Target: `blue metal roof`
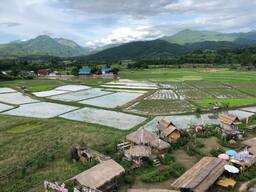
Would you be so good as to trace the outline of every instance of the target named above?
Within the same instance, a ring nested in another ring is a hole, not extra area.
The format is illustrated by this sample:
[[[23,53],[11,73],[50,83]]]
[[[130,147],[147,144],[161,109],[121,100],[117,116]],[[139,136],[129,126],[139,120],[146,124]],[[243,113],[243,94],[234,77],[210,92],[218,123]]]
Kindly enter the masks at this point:
[[[102,74],[104,74],[112,72],[114,70],[110,67],[106,68],[108,67],[104,68],[101,69]]]
[[[80,69],[79,70],[78,74],[81,75],[90,75],[91,73],[91,68],[87,67],[83,67]]]

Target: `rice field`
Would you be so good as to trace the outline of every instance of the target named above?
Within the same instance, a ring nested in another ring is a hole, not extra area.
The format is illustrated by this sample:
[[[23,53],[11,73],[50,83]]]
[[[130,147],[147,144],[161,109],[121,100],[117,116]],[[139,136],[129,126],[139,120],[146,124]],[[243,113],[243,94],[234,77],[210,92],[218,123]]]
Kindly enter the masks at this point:
[[[16,92],[16,90],[6,87],[1,88],[0,86],[0,94],[3,93],[9,93]]]
[[[146,118],[139,116],[132,115],[119,112],[112,111],[100,109],[98,109],[86,107],[86,108],[81,109],[59,116],[66,119],[84,122],[97,124],[115,128],[122,130],[128,130],[140,124],[144,121],[146,120]]]
[[[1,114],[7,115],[28,117],[39,118],[52,118],[76,109],[78,108],[76,107],[65,105],[52,103],[46,102],[36,102],[38,103],[33,103],[21,105],[17,108],[7,111]]]
[[[12,93],[4,93],[0,94],[0,102],[3,102],[4,103],[17,105],[29,103],[38,102],[38,100],[33,99],[28,96],[23,94],[19,92],[16,92]]]
[[[128,108],[128,110],[132,112],[144,114],[149,115],[162,115],[178,113],[192,112],[197,108],[189,102],[185,100],[144,100],[142,101],[141,101]]]
[[[79,101],[96,97],[102,96],[113,93],[114,92],[104,91],[99,88],[91,88],[86,90],[74,92],[63,94],[52,96],[47,98],[49,98],[55,100],[65,101],[70,102],[74,102]]]
[[[151,95],[145,98],[147,100],[167,100],[174,99],[172,100],[179,99],[179,97],[173,90],[169,89],[161,89],[155,92]]]
[[[212,96],[212,95],[206,92],[201,89],[193,88],[195,89],[180,89],[176,90],[177,93],[181,98],[186,99],[198,99],[211,98]]]
[[[201,89],[201,90],[206,92],[213,96],[213,97],[218,98],[246,98],[250,97],[250,96],[236,89],[228,88],[224,88],[226,89]]]
[[[143,95],[144,94],[138,93],[120,92],[116,92],[118,93],[115,93],[91,99],[84,100],[79,102],[79,103],[89,105],[106,108],[113,108],[120,107],[128,103],[129,102],[134,100],[139,97]]]
[[[14,108],[13,106],[1,103],[0,104],[0,112],[1,112]]]

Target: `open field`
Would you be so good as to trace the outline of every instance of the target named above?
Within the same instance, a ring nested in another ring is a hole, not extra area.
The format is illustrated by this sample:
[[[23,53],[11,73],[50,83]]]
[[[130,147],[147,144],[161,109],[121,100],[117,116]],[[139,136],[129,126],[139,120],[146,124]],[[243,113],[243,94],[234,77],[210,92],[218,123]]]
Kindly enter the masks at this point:
[[[52,119],[38,119],[19,117],[4,116],[0,115],[0,163],[0,186],[1,192],[22,192],[27,191],[34,192],[43,191],[43,181],[46,179],[53,181],[63,181],[86,169],[86,167],[79,162],[75,163],[69,159],[69,149],[72,144],[83,142],[89,147],[96,149],[103,145],[106,146],[110,145],[117,140],[122,139],[127,133],[116,129],[104,128],[106,127],[91,124],[87,124],[83,122],[76,122],[58,118]],[[9,179],[1,176],[6,176],[13,171],[13,173],[9,175]]]
[[[134,100],[139,97],[143,95],[144,94],[138,93],[120,92],[116,92],[118,93],[114,93],[99,97],[94,98],[81,101],[79,103],[95,106],[99,107],[108,108],[114,108],[122,106],[128,103],[129,102]]]
[[[256,98],[250,98],[234,99],[229,99],[213,98],[209,98],[211,99],[207,99],[195,100],[196,103],[203,107],[207,108],[211,108],[211,103],[216,102],[220,102],[222,106],[223,105],[228,105],[230,107],[236,107],[250,105],[255,105],[256,103]]]
[[[195,106],[184,100],[143,100],[138,103],[130,107],[129,110],[132,111],[136,112],[150,115],[163,114],[179,113],[188,112],[192,112],[195,110]]]
[[[212,71],[207,71],[204,69],[170,69],[166,68],[168,69],[147,69],[143,70],[133,71],[132,72],[128,70],[120,72],[120,77],[122,78],[136,80],[145,80],[161,82],[176,81],[193,81],[194,79],[198,80],[202,80],[220,82],[249,82],[256,81],[256,72],[254,71],[234,71],[226,69],[218,69],[211,72]]]
[[[27,96],[23,94],[18,92],[13,92],[15,93],[4,93],[0,95],[0,102],[2,102],[12,104],[16,104],[16,105],[28,103],[38,102],[38,101]]]
[[[66,105],[52,103],[46,102],[36,102],[38,103],[34,103],[26,104],[22,105],[17,108],[13,109],[3,113],[3,114],[7,115],[20,116],[30,117],[39,118],[50,118],[55,117],[68,112],[77,109],[77,107],[70,106]]]
[[[123,113],[119,112],[105,110],[101,109],[89,108],[85,108],[78,110],[59,116],[70,120],[73,120],[85,122],[98,124],[107,126],[112,127],[123,130],[128,130],[138,125],[144,121],[146,120],[146,118],[138,116]]]
[[[95,97],[103,96],[109,94],[113,93],[112,92],[104,91],[98,88],[92,88],[90,89],[89,89],[81,91],[70,93],[69,93],[58,95],[53,96],[49,97],[51,99],[63,101],[79,101],[92,98]]]
[[[211,107],[210,102],[218,101],[229,104],[233,109],[229,109],[230,113],[237,115],[243,119],[255,113],[255,107],[245,107],[241,110],[235,109],[242,106],[252,106],[256,104],[256,99],[251,90],[256,90],[256,72],[244,72],[230,71],[226,69],[220,69],[209,71],[198,69],[150,69],[128,73],[128,71],[121,71],[120,78],[128,78],[132,80],[152,80],[154,84],[143,82],[132,86],[131,81],[125,82],[121,85],[113,83],[107,84],[109,80],[96,79],[82,80],[76,82],[53,80],[21,80],[0,82],[0,87],[8,87],[21,91],[20,86],[26,86],[25,96],[30,96],[32,100],[40,100],[40,103],[23,104],[4,112],[8,113],[15,112],[22,117],[0,114],[0,192],[21,192],[25,191],[32,192],[42,191],[42,182],[46,179],[50,181],[58,181],[62,182],[93,165],[70,161],[69,149],[71,145],[83,142],[89,147],[116,158],[110,151],[115,149],[117,141],[121,143],[129,132],[143,126],[150,131],[154,131],[158,120],[164,115],[173,122],[178,128],[185,129],[195,123],[217,124],[216,115],[209,111],[204,114],[194,114],[198,107],[205,110]],[[200,155],[191,154],[189,146],[185,145],[177,150],[173,149],[170,154],[175,156],[176,162],[180,163],[187,169],[200,159]],[[141,98],[136,103],[127,109],[115,108],[109,110],[103,109],[108,105],[116,107],[128,101],[125,95],[129,94],[138,96],[147,93],[141,87],[148,87],[155,84],[162,89],[146,99]],[[32,92],[49,91],[61,86],[74,84],[90,86],[90,89],[82,90],[72,90],[68,87],[60,94],[54,96],[37,98]],[[135,181],[134,186],[141,186],[168,187],[171,180],[150,184],[142,182],[142,176],[159,168],[140,168],[135,173]],[[197,150],[202,154],[211,155],[211,150],[219,147],[224,148],[217,137],[196,139],[202,146]],[[77,102],[102,98],[95,107],[88,107],[89,103],[81,104]],[[126,89],[112,88],[106,92],[100,85],[121,86]],[[119,96],[114,99],[105,98],[105,92],[109,96],[117,94]],[[0,105],[0,111],[6,109],[6,99]],[[223,94],[226,98],[213,98]],[[255,135],[255,132],[247,134],[251,137]],[[25,113],[30,114],[30,117],[23,117]],[[76,110],[74,106],[83,107]],[[114,105],[118,100],[123,102]],[[1,89],[7,92],[12,90]],[[64,106],[69,108],[59,109]],[[133,114],[143,114],[143,116]],[[128,188],[128,184],[123,187]],[[126,110],[131,114],[125,113]],[[187,113],[182,115],[178,113]],[[45,117],[50,119],[41,119]],[[62,117],[54,117],[60,115]]]

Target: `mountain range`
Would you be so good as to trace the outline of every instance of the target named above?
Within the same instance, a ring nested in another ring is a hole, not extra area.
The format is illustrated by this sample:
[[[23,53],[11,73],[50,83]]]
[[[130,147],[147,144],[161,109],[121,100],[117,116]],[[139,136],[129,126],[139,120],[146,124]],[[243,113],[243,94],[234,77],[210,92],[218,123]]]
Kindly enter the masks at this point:
[[[94,50],[87,47],[83,47],[77,44],[76,42],[62,38],[52,38],[46,35],[42,35],[27,41],[16,41],[6,44],[0,44],[0,57],[20,56],[39,55],[45,55],[63,57],[81,57],[87,60],[100,61],[117,61],[125,59],[158,59],[171,58],[175,56],[179,56],[196,50],[203,50],[208,49],[212,50],[221,49],[243,48],[247,47],[256,46],[256,31],[252,31],[247,33],[223,33],[212,31],[194,31],[186,29],[171,36],[165,36],[159,39],[148,41],[138,41],[126,43],[118,45],[108,45]]]
[[[79,45],[76,42],[62,38],[52,38],[46,35],[42,35],[32,39],[31,39],[27,41],[16,41],[6,44],[4,44],[0,45],[0,56],[4,57],[5,56],[18,56],[39,55],[45,55],[63,57],[70,57],[83,55],[87,54],[90,50],[89,48],[86,48]]]

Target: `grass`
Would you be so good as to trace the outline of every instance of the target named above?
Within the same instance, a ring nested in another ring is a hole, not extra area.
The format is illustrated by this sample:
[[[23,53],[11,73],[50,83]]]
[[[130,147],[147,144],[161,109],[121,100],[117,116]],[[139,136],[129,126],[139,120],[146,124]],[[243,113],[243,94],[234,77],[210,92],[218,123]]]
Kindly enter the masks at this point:
[[[222,106],[224,106],[228,105],[230,107],[235,107],[251,105],[255,105],[256,103],[256,98],[237,98],[233,99],[231,98],[226,99],[228,98],[221,99],[223,98],[210,98],[208,99],[194,100],[195,103],[205,108],[209,108],[211,107],[211,103],[216,102],[220,102]]]
[[[187,68],[177,69],[164,68],[160,69],[149,69],[133,71],[125,70],[120,72],[120,77],[123,78],[137,80],[148,80],[161,82],[174,81],[182,81],[186,80],[188,81],[197,79],[198,80],[204,80],[216,82],[243,82],[243,81],[247,82],[256,81],[256,72],[254,71],[234,71],[226,69],[218,69],[214,72],[210,72],[206,70],[198,69],[185,69]]]
[[[74,163],[69,160],[69,149],[71,145],[82,141],[92,148],[96,149],[101,146],[108,145],[115,141],[123,138],[127,134],[126,132],[91,124],[70,121],[58,118],[50,119],[41,119],[14,117],[4,116],[0,116],[0,177],[5,176],[14,171],[8,178],[0,178],[0,185],[1,191],[5,192],[42,191],[43,185],[43,180],[58,181],[64,181],[87,168],[79,163]]]

